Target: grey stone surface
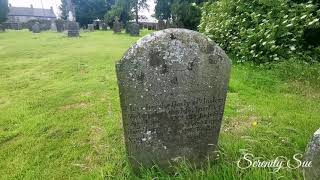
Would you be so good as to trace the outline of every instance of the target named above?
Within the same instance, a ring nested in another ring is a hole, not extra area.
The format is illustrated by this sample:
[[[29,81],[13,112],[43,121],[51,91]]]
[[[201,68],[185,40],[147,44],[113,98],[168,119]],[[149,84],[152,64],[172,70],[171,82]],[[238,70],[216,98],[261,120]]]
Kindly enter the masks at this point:
[[[79,24],[76,22],[71,21],[69,22],[68,23],[68,37],[78,37],[80,36],[79,31],[80,31]]]
[[[57,32],[63,32],[65,28],[64,29],[65,24],[64,26],[65,23],[64,20],[59,19],[55,21],[55,22],[57,28]]]
[[[40,24],[41,23],[37,22],[32,26],[32,32],[35,33],[40,33],[41,29],[40,28]]]
[[[158,23],[158,30],[161,30],[166,29],[166,25],[164,21],[163,20],[159,20]]]
[[[320,128],[314,135],[310,143],[309,143],[305,157],[305,161],[312,161],[312,167],[306,168],[304,168],[304,175],[306,180],[319,180],[320,178]]]
[[[102,23],[102,30],[108,30],[108,24],[106,23]]]
[[[208,38],[197,32],[184,29],[167,29],[162,31],[158,31],[143,38],[130,48],[116,66],[126,147],[132,167],[136,169],[141,165],[148,168],[155,164],[165,169],[169,167],[169,163],[174,163],[184,158],[197,165],[201,165],[207,163],[207,158],[213,155],[217,144],[223,115],[228,83],[231,66],[231,62],[221,48]]]
[[[129,28],[129,32],[131,36],[139,36],[140,34],[140,28],[139,24],[135,23],[132,23]]]
[[[113,25],[113,29],[114,33],[121,33],[121,25],[117,17],[116,17]]]
[[[88,30],[92,32],[94,31],[94,24],[88,24]]]
[[[1,24],[0,25],[0,32],[4,32],[5,30],[5,26]]]

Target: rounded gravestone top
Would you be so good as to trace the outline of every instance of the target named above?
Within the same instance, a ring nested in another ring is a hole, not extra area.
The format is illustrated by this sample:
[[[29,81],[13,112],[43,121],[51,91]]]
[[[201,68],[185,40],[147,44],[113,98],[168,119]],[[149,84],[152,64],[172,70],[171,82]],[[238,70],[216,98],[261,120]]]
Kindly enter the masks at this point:
[[[128,50],[117,65],[117,74],[126,145],[131,164],[136,168],[141,164],[147,167],[152,167],[154,163],[165,168],[169,167],[171,163],[183,158],[200,166],[214,153],[217,144],[224,108],[231,66],[230,60],[221,48],[204,35],[194,31],[183,29],[167,29],[162,31],[155,32],[141,39]]]
[[[308,167],[304,168],[304,175],[306,180],[315,180],[320,179],[320,129],[318,129],[314,134],[314,135],[311,141],[308,146],[307,151],[305,156],[305,160],[310,162],[311,160],[312,162],[312,167]]]

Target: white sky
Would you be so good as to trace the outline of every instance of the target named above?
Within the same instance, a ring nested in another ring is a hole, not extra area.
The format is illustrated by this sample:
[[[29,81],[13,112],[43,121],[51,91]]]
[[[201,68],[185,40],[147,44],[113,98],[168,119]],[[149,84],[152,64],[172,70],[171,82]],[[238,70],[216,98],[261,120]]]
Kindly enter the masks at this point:
[[[61,0],[9,0],[9,2],[12,6],[21,7],[30,7],[31,3],[35,8],[42,8],[42,4],[45,9],[49,9],[52,6],[56,15],[59,16],[60,13],[58,8],[61,3]],[[154,0],[148,0],[149,8],[149,12],[148,10],[144,10],[140,13],[148,16],[152,16],[150,15],[154,14],[154,9],[155,5]]]

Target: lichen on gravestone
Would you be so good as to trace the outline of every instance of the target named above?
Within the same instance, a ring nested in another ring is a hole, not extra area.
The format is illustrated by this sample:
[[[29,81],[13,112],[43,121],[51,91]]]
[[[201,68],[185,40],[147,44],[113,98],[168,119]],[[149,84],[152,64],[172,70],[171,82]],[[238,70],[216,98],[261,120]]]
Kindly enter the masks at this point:
[[[123,122],[125,142],[131,166],[136,170],[141,166],[149,168],[156,164],[160,167],[166,169],[180,160],[184,159],[197,166],[206,165],[208,158],[213,157],[217,146],[226,97],[231,66],[231,62],[223,50],[211,40],[197,32],[184,29],[168,29],[156,32],[143,38],[130,48],[116,66]]]

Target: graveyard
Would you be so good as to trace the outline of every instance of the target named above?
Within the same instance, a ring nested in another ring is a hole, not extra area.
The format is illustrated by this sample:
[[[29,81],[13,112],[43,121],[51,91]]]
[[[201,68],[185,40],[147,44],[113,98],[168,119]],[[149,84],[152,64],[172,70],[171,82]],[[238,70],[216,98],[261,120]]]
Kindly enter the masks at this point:
[[[281,63],[257,66],[249,63],[238,63],[239,57],[228,55],[232,62],[231,73],[222,123],[215,159],[207,162],[206,167],[196,168],[184,161],[178,162],[173,173],[157,167],[142,169],[138,175],[131,169],[126,150],[116,69],[116,64],[131,46],[145,36],[155,31],[142,29],[139,36],[131,36],[125,33],[113,33],[113,31],[80,31],[80,38],[68,38],[66,33],[48,31],[33,33],[27,30],[8,30],[4,33],[0,33],[0,165],[0,179],[239,179],[303,179],[303,171],[299,168],[283,168],[276,172],[271,168],[238,168],[237,163],[244,153],[251,153],[258,159],[268,160],[281,156],[287,157],[293,161],[292,157],[298,153],[304,154],[312,134],[319,128],[320,107],[320,65],[294,61],[285,61]],[[195,139],[195,144],[202,139]]]

